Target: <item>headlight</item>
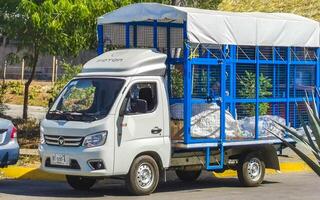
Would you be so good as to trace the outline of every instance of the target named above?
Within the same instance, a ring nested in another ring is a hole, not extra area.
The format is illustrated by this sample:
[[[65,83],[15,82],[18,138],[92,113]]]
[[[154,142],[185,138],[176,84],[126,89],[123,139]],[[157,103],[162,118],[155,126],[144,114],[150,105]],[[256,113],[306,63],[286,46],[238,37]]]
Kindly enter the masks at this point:
[[[86,148],[100,146],[104,144],[106,140],[107,136],[107,132],[100,132],[98,133],[97,133],[86,136],[83,142],[83,146],[88,147]]]
[[[44,134],[44,130],[43,127],[40,127],[40,144],[44,144],[45,142]]]

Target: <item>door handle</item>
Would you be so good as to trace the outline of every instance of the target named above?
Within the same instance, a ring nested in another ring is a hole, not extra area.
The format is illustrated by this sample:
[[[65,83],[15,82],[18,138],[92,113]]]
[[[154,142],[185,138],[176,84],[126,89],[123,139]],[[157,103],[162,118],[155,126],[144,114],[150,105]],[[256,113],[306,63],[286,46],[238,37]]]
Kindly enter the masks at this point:
[[[152,134],[159,134],[162,130],[162,129],[158,127],[154,127],[151,131]]]

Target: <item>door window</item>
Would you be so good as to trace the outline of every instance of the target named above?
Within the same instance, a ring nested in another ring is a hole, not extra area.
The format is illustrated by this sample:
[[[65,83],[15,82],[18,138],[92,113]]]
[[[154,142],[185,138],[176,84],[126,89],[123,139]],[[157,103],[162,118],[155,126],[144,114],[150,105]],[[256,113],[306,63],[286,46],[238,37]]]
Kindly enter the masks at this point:
[[[152,112],[156,109],[157,103],[157,96],[156,83],[152,82],[151,83],[147,82],[143,83],[138,83],[133,85],[129,91],[127,97],[126,114],[133,114],[148,113]]]

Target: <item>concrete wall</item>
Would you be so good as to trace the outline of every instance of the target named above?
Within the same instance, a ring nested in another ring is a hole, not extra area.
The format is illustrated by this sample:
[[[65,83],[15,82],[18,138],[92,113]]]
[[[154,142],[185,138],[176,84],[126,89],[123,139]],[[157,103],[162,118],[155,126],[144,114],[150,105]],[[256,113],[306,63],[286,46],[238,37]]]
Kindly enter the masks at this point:
[[[38,80],[51,80],[52,78],[53,55],[41,55],[38,62],[36,71],[36,75],[35,79]],[[0,47],[0,78],[4,77],[3,76],[3,72],[5,59],[8,54],[12,53],[16,53],[20,55],[21,56],[23,55],[23,51],[21,51],[17,53],[17,46],[14,44],[8,44],[4,46],[3,43]],[[66,62],[69,62],[73,64],[83,64],[89,60],[97,55],[95,50],[93,50],[89,51],[81,52],[78,56],[74,58],[70,58],[66,59]],[[6,78],[9,79],[21,79],[22,63],[17,63],[19,64],[8,65],[7,67],[6,74]],[[30,76],[31,70],[30,68],[26,66],[25,68],[24,77],[26,79]],[[62,75],[63,71],[59,65],[58,63],[58,77]],[[62,61],[58,59],[60,62]]]

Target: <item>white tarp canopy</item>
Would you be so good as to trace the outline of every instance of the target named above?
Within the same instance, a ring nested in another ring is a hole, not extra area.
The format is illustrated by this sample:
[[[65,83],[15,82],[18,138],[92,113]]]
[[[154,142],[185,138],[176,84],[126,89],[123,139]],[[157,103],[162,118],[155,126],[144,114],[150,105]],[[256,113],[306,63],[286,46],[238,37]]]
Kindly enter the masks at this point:
[[[193,8],[172,6],[155,3],[139,3],[123,7],[106,14],[98,18],[98,24],[121,23],[139,21],[148,21],[153,20],[164,21],[187,22],[187,32],[188,38],[191,43],[224,44],[263,46],[287,46],[310,47],[320,47],[320,26],[319,22],[297,15],[286,13],[272,13],[250,12],[231,12],[208,10]]]

